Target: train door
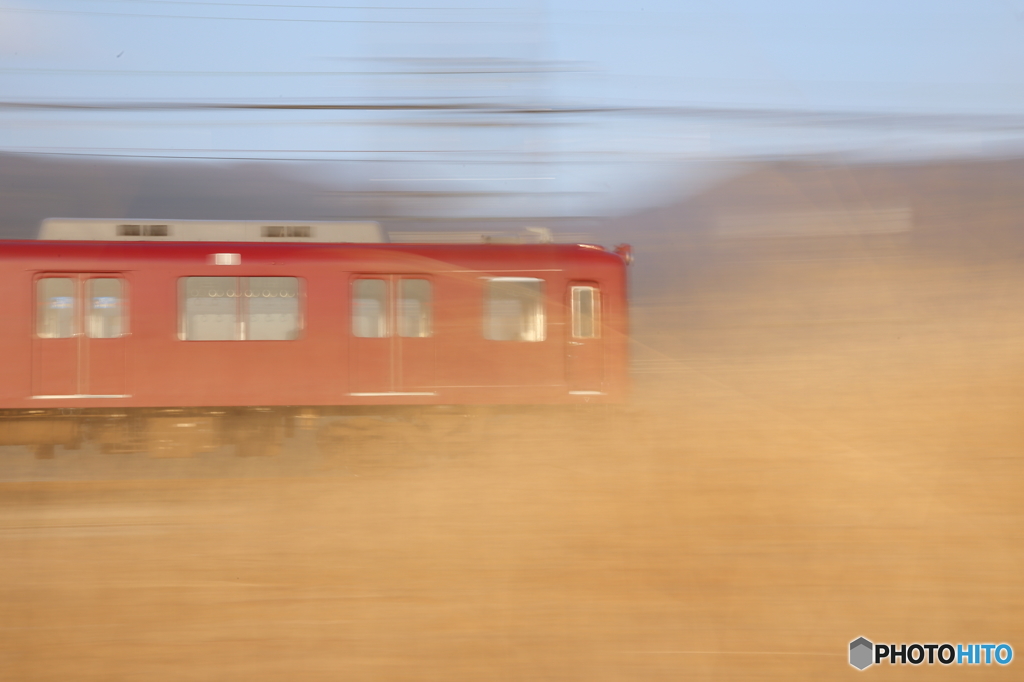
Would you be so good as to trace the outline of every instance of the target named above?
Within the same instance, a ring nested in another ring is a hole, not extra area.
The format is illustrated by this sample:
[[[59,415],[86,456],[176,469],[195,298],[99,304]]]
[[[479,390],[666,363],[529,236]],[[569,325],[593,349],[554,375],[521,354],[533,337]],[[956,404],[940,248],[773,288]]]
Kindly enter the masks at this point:
[[[601,329],[601,300],[600,289],[595,282],[571,282],[568,287],[567,298],[570,320],[567,338],[567,383],[570,392],[579,394],[602,393],[604,386],[604,353]]]
[[[351,289],[350,390],[353,395],[429,395],[433,393],[434,375],[433,285],[428,278],[416,275],[368,275],[354,277]]]
[[[124,278],[117,274],[58,273],[39,276],[35,279],[36,325],[33,343],[33,395],[37,397],[122,397],[126,395],[127,327],[126,288]]]
[[[548,317],[549,297],[558,300],[559,290],[549,291],[547,281],[541,278],[517,276],[486,277],[483,291],[482,330],[486,355],[475,365],[477,383],[491,389],[501,389],[501,394],[510,399],[528,399],[539,388],[561,387],[563,366],[561,348],[550,343]]]

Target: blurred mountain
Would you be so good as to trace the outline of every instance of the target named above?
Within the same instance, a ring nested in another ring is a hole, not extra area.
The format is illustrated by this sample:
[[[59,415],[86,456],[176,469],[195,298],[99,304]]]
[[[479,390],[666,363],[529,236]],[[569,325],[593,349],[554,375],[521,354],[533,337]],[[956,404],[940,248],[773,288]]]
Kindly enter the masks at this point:
[[[223,162],[192,160],[140,160],[59,156],[49,157],[0,153],[0,238],[34,238],[41,220],[50,217],[109,218],[272,220],[377,220],[389,231],[455,230],[478,231],[521,231],[525,225],[542,225],[567,233],[592,232],[593,220],[536,216],[489,218],[487,208],[502,198],[447,183],[445,191],[384,190],[366,181],[366,166],[353,162]],[[455,214],[470,216],[461,218],[445,217]]]
[[[686,199],[609,221],[601,231],[636,245],[635,293],[643,298],[678,292],[708,276],[717,282],[727,269],[734,277],[767,264],[807,262],[862,262],[914,257],[973,263],[1019,257],[1024,253],[1024,159],[952,161],[915,164],[848,164],[801,161],[784,161],[743,166],[732,176]]]
[[[804,161],[784,161],[747,165],[732,176],[679,201],[611,221],[604,228],[635,245],[636,260],[632,270],[634,329],[647,345],[672,354],[709,352],[727,345],[755,353],[755,346],[777,350],[815,347],[812,340],[847,339],[882,330],[905,339],[911,329],[931,329],[937,336],[954,333],[961,339],[976,334],[1005,335],[997,325],[1017,318],[1024,280],[1024,159],[990,159],[898,164],[850,164]]]
[[[249,162],[237,163],[170,161],[140,161],[27,156],[0,153],[0,238],[33,238],[42,219],[50,217],[113,218],[239,219],[326,220],[364,217],[369,208],[364,201],[347,200],[333,192],[338,188],[313,180],[309,169],[298,164]]]

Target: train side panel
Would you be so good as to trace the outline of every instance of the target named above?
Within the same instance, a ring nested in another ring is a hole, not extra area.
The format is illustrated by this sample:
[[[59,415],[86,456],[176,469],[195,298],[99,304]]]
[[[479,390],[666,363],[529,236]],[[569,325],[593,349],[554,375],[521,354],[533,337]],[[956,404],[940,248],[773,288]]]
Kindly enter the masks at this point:
[[[25,406],[25,398],[31,394],[33,323],[34,319],[32,283],[31,273],[19,261],[4,259],[0,260],[0,318],[0,407]]]
[[[626,386],[626,300],[624,263],[603,250],[563,246],[349,246],[234,244],[137,244],[8,242],[0,260],[0,314],[6,322],[0,329],[0,408],[103,408],[193,406],[604,402],[622,400]],[[601,317],[598,338],[573,340],[573,285],[589,300],[599,291]],[[583,391],[572,391],[566,358],[577,347],[600,356],[598,381]],[[36,298],[43,290],[54,328],[42,337],[37,332]],[[301,313],[301,330],[292,338],[281,336],[280,325],[292,324],[296,309]],[[230,307],[257,312],[231,322]],[[123,304],[127,318],[118,324],[110,311]],[[239,325],[238,337],[258,340],[228,340],[231,324]],[[293,292],[300,305],[283,300]],[[78,364],[72,371],[57,363]],[[216,253],[227,254],[218,265]]]

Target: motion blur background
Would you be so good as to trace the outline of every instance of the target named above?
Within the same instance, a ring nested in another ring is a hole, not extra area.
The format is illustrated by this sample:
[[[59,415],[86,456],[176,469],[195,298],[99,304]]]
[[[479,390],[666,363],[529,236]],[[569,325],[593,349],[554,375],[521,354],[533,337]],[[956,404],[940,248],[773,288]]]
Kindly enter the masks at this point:
[[[1005,642],[1024,648],[1021,519],[1024,299],[1024,2],[725,2],[444,1],[348,5],[140,0],[5,0],[0,8],[0,236],[32,239],[43,217],[187,219],[377,220],[390,232],[505,230],[543,224],[565,239],[632,244],[633,400],[621,415],[497,418],[425,450],[388,434],[319,450],[308,433],[273,461],[216,456],[176,461],[59,451],[55,460],[35,460],[28,449],[0,448],[0,678],[13,680],[536,679],[832,679],[857,674],[846,662],[847,642],[862,635],[876,642]],[[1012,669],[977,668],[962,676],[1012,676]],[[870,673],[913,676],[927,671],[894,669]]]

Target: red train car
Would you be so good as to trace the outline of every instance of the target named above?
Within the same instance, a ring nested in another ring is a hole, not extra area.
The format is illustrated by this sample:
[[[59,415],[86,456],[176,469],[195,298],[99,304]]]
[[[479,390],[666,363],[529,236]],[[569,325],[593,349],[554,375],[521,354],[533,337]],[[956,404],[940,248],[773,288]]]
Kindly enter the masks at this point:
[[[82,416],[97,420],[173,414],[221,416],[255,406],[290,415],[359,406],[504,405],[622,402],[627,391],[627,307],[625,255],[587,244],[363,244],[242,242],[50,241],[5,241],[0,249],[0,409],[6,418],[0,426],[0,444],[65,444],[82,439]],[[73,413],[79,420],[56,419]]]

